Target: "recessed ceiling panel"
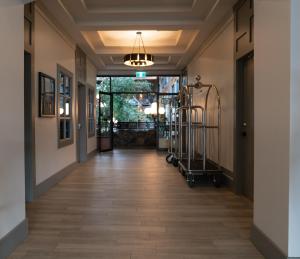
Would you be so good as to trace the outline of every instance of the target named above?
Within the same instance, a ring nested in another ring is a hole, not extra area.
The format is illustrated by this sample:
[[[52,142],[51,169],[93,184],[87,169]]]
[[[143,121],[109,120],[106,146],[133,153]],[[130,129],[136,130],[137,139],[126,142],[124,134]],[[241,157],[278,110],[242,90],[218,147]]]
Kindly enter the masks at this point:
[[[142,31],[142,36],[143,42],[145,47],[154,47],[173,46],[177,45],[180,38],[182,32],[181,30],[175,31],[153,31],[147,30],[149,31]],[[98,31],[99,36],[102,42],[105,47],[125,47],[132,46],[136,43],[136,47],[139,42],[135,42],[136,38],[136,31]]]
[[[140,12],[144,12],[148,10],[164,10],[168,8],[171,10],[175,10],[175,6],[177,11],[181,9],[183,11],[192,10],[194,4],[199,0],[154,0],[150,1],[132,0],[128,0],[124,1],[124,0],[119,1],[105,0],[83,0],[84,4],[88,11],[95,12],[95,11],[100,12],[113,13]]]
[[[123,58],[125,54],[131,53],[137,31],[141,31],[146,51],[154,55],[155,64],[148,69],[157,71],[177,69],[183,69],[193,57],[196,52],[214,31],[219,29],[224,21],[229,18],[235,0],[113,0],[38,0],[37,6],[41,3],[41,9],[49,11],[52,17],[57,18],[58,22],[76,42],[88,55],[100,69],[108,71],[115,70],[126,70],[130,69],[123,64]]]

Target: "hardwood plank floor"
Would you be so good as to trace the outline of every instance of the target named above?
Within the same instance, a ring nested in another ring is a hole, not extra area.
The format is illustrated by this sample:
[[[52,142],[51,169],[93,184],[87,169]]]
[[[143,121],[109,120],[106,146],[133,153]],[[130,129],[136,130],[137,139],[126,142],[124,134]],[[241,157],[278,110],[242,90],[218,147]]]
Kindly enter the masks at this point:
[[[172,165],[168,165],[165,161],[165,156],[150,150],[120,150],[99,155],[76,169],[60,183],[36,201],[28,205],[27,210],[29,221],[29,235],[26,241],[11,255],[9,259],[60,259],[107,258],[150,259],[154,258],[187,259],[256,259],[263,258],[255,248],[249,239],[252,216],[252,210],[250,202],[243,198],[235,195],[225,188],[216,189],[210,186],[200,186],[190,189],[184,179]]]

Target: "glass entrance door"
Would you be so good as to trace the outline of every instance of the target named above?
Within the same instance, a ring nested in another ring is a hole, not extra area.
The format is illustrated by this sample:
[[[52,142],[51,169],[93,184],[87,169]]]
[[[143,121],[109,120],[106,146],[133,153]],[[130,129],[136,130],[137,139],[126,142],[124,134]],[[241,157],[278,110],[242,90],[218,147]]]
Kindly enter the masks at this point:
[[[111,151],[113,148],[113,122],[112,109],[113,103],[112,94],[108,93],[99,92],[98,109],[98,142],[98,148],[100,152],[107,151]]]

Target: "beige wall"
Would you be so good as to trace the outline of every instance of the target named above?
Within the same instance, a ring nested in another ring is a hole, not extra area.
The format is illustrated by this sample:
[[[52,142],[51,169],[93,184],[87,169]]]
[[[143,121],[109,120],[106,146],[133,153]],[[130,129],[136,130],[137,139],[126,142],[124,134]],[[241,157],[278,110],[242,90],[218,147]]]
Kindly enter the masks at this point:
[[[254,123],[254,224],[274,242],[286,255],[288,251],[288,187],[289,178],[288,174],[289,166],[289,113],[290,91],[289,87],[290,77],[290,19],[290,10],[289,1],[285,0],[271,1],[260,0],[255,2],[255,21],[254,42],[255,47],[254,114],[255,114]]]
[[[96,68],[88,58],[87,61],[87,84],[89,87],[93,87],[95,91],[95,97],[96,95],[96,82],[97,70]],[[96,148],[97,150],[97,144],[96,133],[94,137],[88,137],[88,132],[87,135],[87,153],[93,152]],[[87,128],[88,130],[88,127]]]
[[[299,189],[300,179],[299,147],[300,135],[299,103],[300,95],[299,89],[300,81],[299,45],[300,41],[299,28],[299,14],[300,6],[298,0],[279,0],[275,1],[265,0],[255,0],[255,43],[255,83],[254,94],[255,107],[254,170],[254,224],[286,255],[290,257],[300,257],[299,237],[300,229],[300,193]]]
[[[75,43],[69,38],[49,20],[46,14],[36,6],[36,20],[35,43],[35,67],[36,93],[36,100],[38,103],[38,72],[42,72],[56,78],[57,68],[57,63],[73,73],[73,114],[74,136],[74,144],[62,148],[58,148],[57,141],[58,134],[57,127],[57,118],[36,118],[36,183],[38,184],[44,181],[54,174],[71,164],[77,160],[76,153],[76,135],[75,114],[76,110],[75,103],[76,98],[75,71]],[[96,87],[96,79],[97,71],[95,66],[87,58],[87,85],[94,88]],[[96,136],[89,138],[87,133],[87,153],[94,151],[97,147]]]
[[[234,51],[233,41],[234,25],[231,17],[220,30],[208,41],[206,46],[198,53],[194,59],[188,66],[188,79],[189,83],[195,82],[195,78],[198,74],[202,76],[202,83],[215,84],[220,91],[222,112],[221,114],[222,118],[221,125],[221,165],[227,169],[233,171],[233,150],[234,102],[234,56],[233,49]],[[209,143],[208,146],[210,150],[210,157],[215,160],[216,156],[216,152],[214,152],[212,147],[215,143]],[[194,104],[200,104],[200,95],[197,89],[194,93]],[[215,137],[210,139],[212,139],[216,140]],[[213,105],[215,108],[215,101]]]
[[[25,173],[24,164],[24,67],[24,20],[23,5],[12,7],[0,8],[0,33],[1,37],[0,42],[0,76],[1,80],[0,109],[0,119],[1,123],[0,134],[0,230],[0,239],[3,237],[25,219],[25,182],[24,177]]]
[[[36,8],[35,15],[36,15],[35,40],[35,65],[36,101],[38,105],[38,72],[42,72],[51,76],[56,79],[57,75],[57,63],[73,73],[73,124],[75,130],[75,109],[74,105],[75,97],[75,45],[58,30],[38,8]],[[74,135],[74,144],[62,148],[58,148],[58,139],[57,118],[42,118],[36,117],[36,183],[38,184],[44,181],[48,178],[62,169],[76,161],[76,130],[73,131]],[[36,114],[38,115],[38,109]]]

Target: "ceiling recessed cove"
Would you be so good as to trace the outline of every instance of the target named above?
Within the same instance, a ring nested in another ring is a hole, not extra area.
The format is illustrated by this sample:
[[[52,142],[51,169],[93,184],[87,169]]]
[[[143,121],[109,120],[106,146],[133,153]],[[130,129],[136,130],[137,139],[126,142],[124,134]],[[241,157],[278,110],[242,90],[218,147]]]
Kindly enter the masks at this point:
[[[176,11],[178,12],[191,11],[195,4],[199,0],[162,0],[164,1],[158,0],[145,1],[137,0],[125,0],[127,1],[121,0],[114,1],[108,0],[82,0],[86,9],[90,12],[105,13],[127,13],[138,12],[136,13],[142,12],[142,13],[155,11],[155,12]]]
[[[157,47],[176,46],[179,40],[183,30],[169,31],[147,30],[141,31],[143,36],[144,46],[147,47]],[[97,31],[101,41],[105,47],[125,47],[132,46],[134,42],[133,41],[136,35],[136,31]]]

